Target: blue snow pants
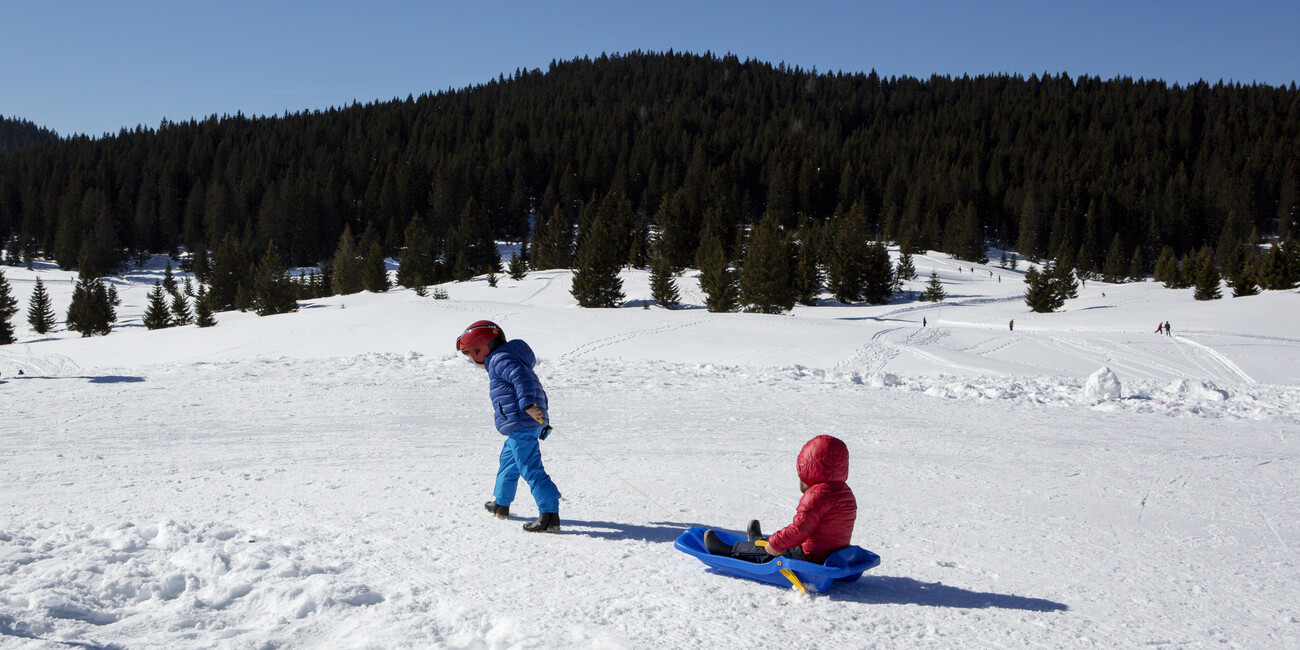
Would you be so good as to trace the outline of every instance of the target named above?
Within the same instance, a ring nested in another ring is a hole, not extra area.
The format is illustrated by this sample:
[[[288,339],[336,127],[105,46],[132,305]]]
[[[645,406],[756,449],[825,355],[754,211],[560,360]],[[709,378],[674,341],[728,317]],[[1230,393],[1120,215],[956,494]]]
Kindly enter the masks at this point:
[[[540,426],[535,429],[508,432],[500,454],[499,465],[494,492],[494,500],[499,505],[508,506],[514,501],[518,480],[522,476],[529,486],[540,513],[558,513],[560,492],[544,469],[540,454],[539,437],[541,430]]]

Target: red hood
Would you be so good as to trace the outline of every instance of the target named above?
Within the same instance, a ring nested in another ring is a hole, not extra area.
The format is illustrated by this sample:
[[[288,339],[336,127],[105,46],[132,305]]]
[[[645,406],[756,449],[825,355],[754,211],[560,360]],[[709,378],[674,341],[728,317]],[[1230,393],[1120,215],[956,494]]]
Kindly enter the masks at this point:
[[[797,473],[801,481],[809,486],[832,481],[847,482],[849,466],[849,456],[847,447],[843,441],[828,435],[820,435],[808,441],[800,451],[796,463]]]

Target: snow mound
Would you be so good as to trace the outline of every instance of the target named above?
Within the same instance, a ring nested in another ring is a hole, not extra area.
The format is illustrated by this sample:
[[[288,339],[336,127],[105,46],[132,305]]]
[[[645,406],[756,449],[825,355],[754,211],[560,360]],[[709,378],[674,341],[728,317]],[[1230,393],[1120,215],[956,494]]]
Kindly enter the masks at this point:
[[[1104,366],[1088,377],[1084,387],[1083,396],[1090,401],[1098,401],[1112,399],[1119,399],[1121,395],[1121,385],[1119,379],[1109,367]]]
[[[1183,378],[1173,382],[1164,389],[1164,396],[1170,399],[1179,399],[1184,401],[1201,402],[1222,402],[1228,399],[1229,395],[1227,391],[1218,388],[1212,381]]]

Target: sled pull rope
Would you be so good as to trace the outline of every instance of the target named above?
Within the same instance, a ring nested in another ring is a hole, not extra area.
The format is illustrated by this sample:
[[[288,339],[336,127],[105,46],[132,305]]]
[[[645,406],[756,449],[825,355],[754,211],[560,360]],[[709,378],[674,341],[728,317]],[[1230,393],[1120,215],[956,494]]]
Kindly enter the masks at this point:
[[[666,508],[660,504],[643,491],[638,488],[584,448],[579,445],[571,438],[556,429],[552,428],[551,433],[557,433],[563,437],[581,451],[622,481],[649,501],[658,507],[679,523],[685,528],[691,528],[688,525]]]

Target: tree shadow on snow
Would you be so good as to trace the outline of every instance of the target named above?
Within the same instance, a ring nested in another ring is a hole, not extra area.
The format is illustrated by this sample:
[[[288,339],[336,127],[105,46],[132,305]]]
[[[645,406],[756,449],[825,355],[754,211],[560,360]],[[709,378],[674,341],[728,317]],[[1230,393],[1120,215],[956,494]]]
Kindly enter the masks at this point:
[[[561,534],[579,535],[608,540],[641,540],[660,543],[672,543],[683,531],[681,524],[673,522],[654,522],[650,525],[637,525],[600,521],[586,521],[567,519],[561,519]],[[574,527],[601,529],[599,530],[574,530]],[[692,524],[693,527],[701,524]]]
[[[943,584],[922,582],[911,578],[891,576],[874,576],[867,574],[854,583],[838,583],[828,594],[832,599],[871,604],[907,604],[936,607],[947,607],[969,609],[997,608],[1044,612],[1067,611],[1068,605],[1049,600],[1012,595],[973,591]]]

